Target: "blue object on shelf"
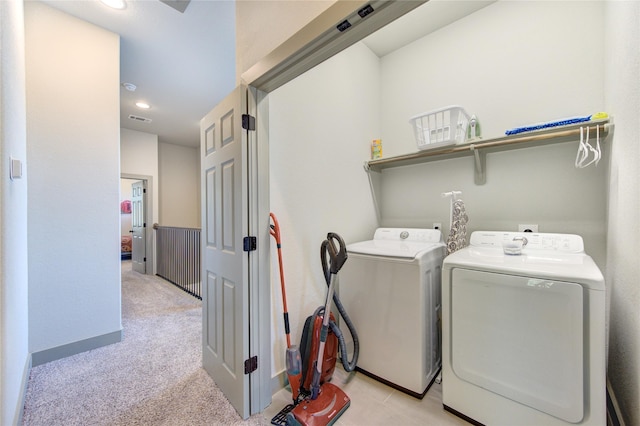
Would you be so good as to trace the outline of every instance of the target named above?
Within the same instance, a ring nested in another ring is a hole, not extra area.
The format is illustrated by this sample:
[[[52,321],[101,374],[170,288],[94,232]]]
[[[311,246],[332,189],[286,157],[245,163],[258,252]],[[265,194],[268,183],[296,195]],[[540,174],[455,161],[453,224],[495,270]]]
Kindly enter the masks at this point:
[[[541,123],[510,129],[505,132],[506,135],[511,135],[526,132],[544,129],[547,128],[579,123],[589,121],[592,116],[588,115],[590,116],[569,118],[560,120]]]

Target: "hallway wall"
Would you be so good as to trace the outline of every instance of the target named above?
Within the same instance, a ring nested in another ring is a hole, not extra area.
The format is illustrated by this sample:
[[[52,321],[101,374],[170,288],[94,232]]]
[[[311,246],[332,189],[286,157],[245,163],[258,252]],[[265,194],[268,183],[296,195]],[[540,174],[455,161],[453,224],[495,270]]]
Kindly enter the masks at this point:
[[[201,220],[200,207],[200,149],[163,143],[158,146],[159,199],[159,223],[164,226],[199,228]]]
[[[34,365],[114,342],[121,339],[119,228],[119,36],[36,2],[25,2],[27,117],[27,158],[29,166],[28,222],[29,302],[29,347]]]
[[[0,1],[0,237],[0,425],[17,424],[22,414],[22,397],[25,390],[29,370],[28,329],[27,199],[26,109],[24,41],[24,11],[22,1]],[[23,170],[22,179],[10,180],[9,167],[11,158],[21,160]]]

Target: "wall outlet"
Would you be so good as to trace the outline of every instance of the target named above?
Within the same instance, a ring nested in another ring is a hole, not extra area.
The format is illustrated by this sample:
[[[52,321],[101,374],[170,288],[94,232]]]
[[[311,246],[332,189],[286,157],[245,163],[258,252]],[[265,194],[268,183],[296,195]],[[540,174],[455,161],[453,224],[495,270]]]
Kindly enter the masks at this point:
[[[433,223],[433,229],[440,230],[442,229],[442,224],[440,223]]]
[[[518,227],[518,231],[521,232],[530,232],[537,233],[538,231],[538,224],[519,224]]]

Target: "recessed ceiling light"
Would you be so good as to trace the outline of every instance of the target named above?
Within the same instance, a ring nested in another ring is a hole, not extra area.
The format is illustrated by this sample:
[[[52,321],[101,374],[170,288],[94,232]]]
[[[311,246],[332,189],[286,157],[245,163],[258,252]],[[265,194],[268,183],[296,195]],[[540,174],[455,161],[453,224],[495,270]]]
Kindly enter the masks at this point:
[[[132,92],[136,90],[136,85],[131,83],[126,83],[126,82],[121,84],[125,89]]]
[[[126,4],[125,0],[100,0],[102,3],[112,8],[117,9],[122,9],[126,8]]]
[[[149,109],[150,107],[150,105],[144,102],[143,102],[140,101],[135,103],[136,106],[143,109]]]

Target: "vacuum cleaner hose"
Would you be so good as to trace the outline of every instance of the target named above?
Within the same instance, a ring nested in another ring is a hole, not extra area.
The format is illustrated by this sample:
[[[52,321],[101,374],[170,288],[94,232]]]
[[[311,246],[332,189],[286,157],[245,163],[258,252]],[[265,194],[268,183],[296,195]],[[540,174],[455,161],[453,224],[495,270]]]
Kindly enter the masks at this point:
[[[355,327],[340,300],[336,291],[333,295],[333,300],[349,331],[353,340],[354,350],[353,355],[351,360],[348,360],[348,355],[344,335],[336,323],[330,320],[330,325],[331,329],[338,339],[340,351],[340,359],[346,372],[351,372],[355,370],[359,354],[359,339]],[[325,248],[321,247],[321,255],[323,270],[326,282],[328,286],[330,285],[331,275],[331,271],[330,267],[325,260],[326,255]]]

